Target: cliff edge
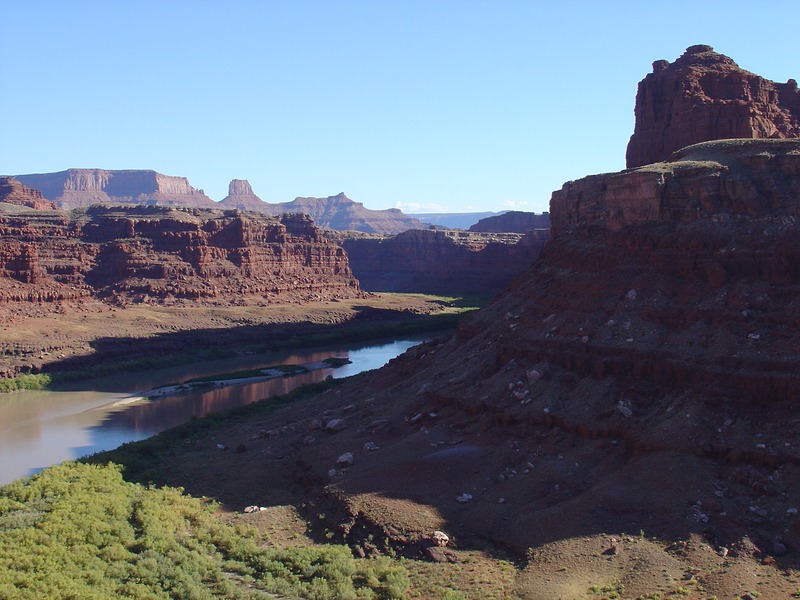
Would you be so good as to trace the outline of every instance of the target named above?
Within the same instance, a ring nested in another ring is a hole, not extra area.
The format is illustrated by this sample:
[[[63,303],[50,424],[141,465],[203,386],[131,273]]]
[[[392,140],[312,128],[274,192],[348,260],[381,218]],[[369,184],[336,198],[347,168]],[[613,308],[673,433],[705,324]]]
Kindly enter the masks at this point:
[[[800,94],[796,80],[790,78],[787,83],[776,83],[740,68],[732,59],[716,52],[710,46],[696,45],[688,48],[684,54],[672,63],[662,59],[653,63],[653,72],[647,75],[638,85],[635,108],[635,128],[627,149],[627,167],[636,167],[666,159],[674,151],[699,142],[732,138],[800,138]]]

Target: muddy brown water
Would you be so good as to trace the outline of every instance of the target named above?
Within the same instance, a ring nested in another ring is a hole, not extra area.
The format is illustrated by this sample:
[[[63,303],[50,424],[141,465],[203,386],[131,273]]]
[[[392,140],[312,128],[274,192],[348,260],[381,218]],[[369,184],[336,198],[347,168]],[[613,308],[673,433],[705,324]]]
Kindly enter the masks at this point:
[[[427,337],[411,337],[383,342],[288,353],[274,353],[203,363],[85,381],[58,391],[22,391],[0,395],[0,485],[35,473],[48,466],[117,447],[123,443],[144,439],[196,417],[244,405],[272,396],[286,393],[303,384],[321,381],[328,376],[339,378],[378,368],[408,349],[424,341]],[[298,375],[185,393],[147,400],[140,397],[142,393],[161,386],[214,375],[279,365],[316,363],[330,357],[348,358],[352,363],[336,368],[325,368]]]

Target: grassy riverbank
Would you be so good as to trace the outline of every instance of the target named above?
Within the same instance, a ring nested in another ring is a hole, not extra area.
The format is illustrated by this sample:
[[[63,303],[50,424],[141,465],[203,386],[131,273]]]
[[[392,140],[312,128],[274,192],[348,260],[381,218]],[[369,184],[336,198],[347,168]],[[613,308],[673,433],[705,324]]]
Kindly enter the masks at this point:
[[[52,384],[52,377],[48,374],[24,374],[11,378],[0,378],[0,393],[22,390],[39,390],[46,389]]]

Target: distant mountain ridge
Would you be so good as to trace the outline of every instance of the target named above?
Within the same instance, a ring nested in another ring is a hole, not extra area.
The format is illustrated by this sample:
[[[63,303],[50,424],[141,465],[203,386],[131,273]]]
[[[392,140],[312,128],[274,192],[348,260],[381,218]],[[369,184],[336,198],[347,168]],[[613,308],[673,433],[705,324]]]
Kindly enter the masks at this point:
[[[185,177],[169,176],[150,170],[69,169],[55,173],[27,174],[13,176],[17,181],[40,192],[43,197],[63,209],[81,208],[96,204],[175,206],[208,209],[234,209],[257,212],[270,216],[278,216],[285,213],[297,213],[310,215],[319,228],[360,231],[366,233],[395,234],[411,229],[423,229],[427,226],[419,220],[404,214],[399,209],[371,210],[352,200],[342,193],[324,198],[297,198],[291,202],[275,203],[264,202],[253,191],[247,180],[233,179],[229,186],[229,195],[219,203],[206,196],[203,190],[194,188]]]
[[[372,210],[367,208],[361,203],[353,201],[343,193],[323,198],[307,197],[299,197],[292,201],[274,204],[265,202],[255,195],[248,181],[234,179],[229,186],[229,195],[218,204],[227,209],[250,210],[273,216],[288,213],[299,213],[311,216],[316,225],[324,229],[360,231],[366,233],[395,234],[412,229],[423,229],[427,226],[419,220],[404,214],[398,209]]]
[[[200,189],[192,188],[187,178],[164,175],[152,170],[68,169],[57,173],[29,174],[13,176],[20,182],[41,192],[44,197],[64,209],[69,209],[89,206],[93,204],[124,204],[174,206],[183,206],[197,208],[216,208],[217,204]]]

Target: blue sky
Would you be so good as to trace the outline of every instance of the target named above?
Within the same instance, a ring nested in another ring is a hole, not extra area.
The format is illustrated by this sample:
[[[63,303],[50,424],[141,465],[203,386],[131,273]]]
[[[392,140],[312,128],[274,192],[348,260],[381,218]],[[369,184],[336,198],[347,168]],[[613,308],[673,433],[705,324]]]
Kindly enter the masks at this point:
[[[551,192],[568,180],[624,168],[625,147],[632,130],[636,87],[656,59],[674,60],[690,45],[704,43],[733,58],[741,67],[780,82],[800,77],[797,44],[800,1],[776,0],[761,6],[750,1],[605,1],[303,0],[287,1],[136,0],[76,1],[4,0],[0,41],[0,174],[55,172],[69,168],[148,169],[184,177],[217,201],[224,198],[231,178],[248,179],[257,195],[267,202],[286,202],[298,196],[327,196],[341,192],[373,209],[398,207],[407,212],[450,212],[547,209]]]

